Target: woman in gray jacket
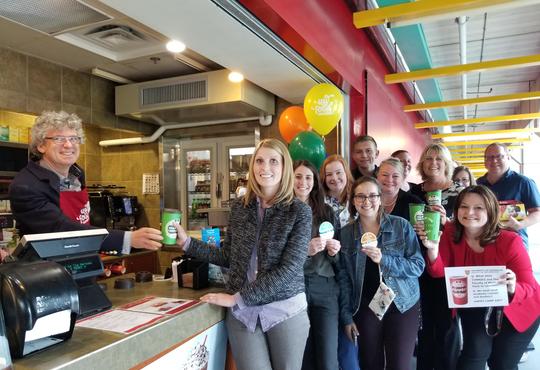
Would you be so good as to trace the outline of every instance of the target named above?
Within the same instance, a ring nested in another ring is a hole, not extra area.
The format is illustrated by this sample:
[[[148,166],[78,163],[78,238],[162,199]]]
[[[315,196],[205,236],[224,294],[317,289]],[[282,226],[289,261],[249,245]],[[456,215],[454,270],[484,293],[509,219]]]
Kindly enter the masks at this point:
[[[228,308],[226,316],[226,324],[233,354],[238,369],[300,369],[309,327],[309,321],[306,311],[307,303],[304,291],[304,265],[307,255],[312,219],[311,208],[294,197],[292,161],[284,144],[274,139],[266,139],[259,143],[250,161],[249,174],[246,194],[232,204],[230,218],[224,242],[220,248],[189,237],[181,226],[177,225],[178,235],[177,244],[183,248],[187,255],[229,268],[229,277],[225,293],[211,293],[201,297],[202,301]]]
[[[340,320],[348,337],[352,340],[358,335],[360,366],[363,370],[396,369],[410,369],[416,335],[418,329],[420,293],[418,279],[424,268],[424,263],[417,237],[410,223],[403,218],[385,214],[381,202],[381,188],[377,180],[371,177],[362,177],[354,182],[349,203],[351,216],[358,214],[358,218],[340,230],[341,251],[340,268],[346,271],[346,275],[338,274],[338,282],[343,296],[347,298],[345,304],[341,306]]]

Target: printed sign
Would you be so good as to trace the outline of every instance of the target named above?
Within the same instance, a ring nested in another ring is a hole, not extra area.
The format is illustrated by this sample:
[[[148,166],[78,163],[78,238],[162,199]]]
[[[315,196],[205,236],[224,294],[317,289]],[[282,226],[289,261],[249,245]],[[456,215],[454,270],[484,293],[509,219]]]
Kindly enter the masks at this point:
[[[462,308],[479,307],[502,306],[508,306],[508,301],[507,286],[498,282],[506,271],[506,266],[469,266],[465,267],[445,267],[445,277],[449,308]]]

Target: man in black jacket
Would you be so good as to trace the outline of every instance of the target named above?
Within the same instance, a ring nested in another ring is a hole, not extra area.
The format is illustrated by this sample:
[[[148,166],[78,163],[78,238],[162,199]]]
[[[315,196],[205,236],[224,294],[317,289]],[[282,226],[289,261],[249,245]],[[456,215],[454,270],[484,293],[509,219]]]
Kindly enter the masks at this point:
[[[27,165],[15,178],[10,186],[9,195],[12,210],[22,235],[37,233],[83,230],[93,228],[89,223],[89,215],[90,209],[83,170],[75,163],[80,153],[80,145],[84,139],[84,134],[79,116],[63,112],[45,112],[37,118],[31,133],[30,153],[32,158]],[[132,247],[156,250],[161,247],[161,231],[152,228],[144,227],[134,231],[109,230],[109,234],[102,246],[102,250],[108,251],[115,250],[123,254],[129,254]]]

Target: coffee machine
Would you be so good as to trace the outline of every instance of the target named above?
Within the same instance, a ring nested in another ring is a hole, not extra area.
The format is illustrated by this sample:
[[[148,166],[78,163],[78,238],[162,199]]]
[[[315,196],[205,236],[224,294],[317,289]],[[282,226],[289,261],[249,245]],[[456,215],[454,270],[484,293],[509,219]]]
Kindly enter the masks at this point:
[[[90,223],[94,226],[111,229],[126,230],[132,230],[136,228],[135,226],[137,217],[140,213],[140,208],[136,196],[132,196],[127,193],[124,187],[113,185],[104,185],[96,184],[87,187],[89,195],[90,207]]]

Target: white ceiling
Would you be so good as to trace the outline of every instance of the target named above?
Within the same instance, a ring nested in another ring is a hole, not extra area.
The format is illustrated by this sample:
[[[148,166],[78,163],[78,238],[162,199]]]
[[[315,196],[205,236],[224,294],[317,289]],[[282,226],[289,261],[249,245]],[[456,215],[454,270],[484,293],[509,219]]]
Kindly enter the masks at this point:
[[[540,54],[540,6],[536,4],[503,10],[489,10],[485,13],[481,13],[468,16],[467,26],[467,63]],[[536,81],[540,76],[540,67],[528,67],[494,71],[486,71],[479,73],[468,73],[467,78],[467,89],[469,98],[485,96],[490,96],[539,90]],[[460,64],[459,53],[459,39],[458,26],[455,19],[449,19],[422,23],[434,67]],[[519,111],[519,102],[488,104],[468,107],[467,111],[470,118],[527,113]],[[461,99],[461,76],[438,78],[444,100]],[[451,120],[463,118],[463,107],[447,109]],[[502,128],[506,123],[490,124],[490,128],[497,127]]]
[[[176,59],[174,55],[165,50],[165,42],[170,39],[179,39],[189,47],[183,54],[209,70],[225,68],[242,72],[247,79],[291,103],[301,103],[307,91],[316,83],[313,77],[283,56],[275,47],[264,41],[210,0],[161,0],[157,2],[142,0],[119,1],[113,0],[77,0],[107,15],[113,20],[98,23],[99,25],[111,23],[127,25],[144,34],[150,43],[130,54],[109,52],[104,53],[94,46],[89,51],[84,41],[76,40],[77,46],[55,38],[73,39],[77,31],[85,30],[85,26],[51,35],[34,30],[0,17],[0,47],[5,47],[54,62],[79,71],[89,72],[96,67],[137,82],[189,74],[199,72]],[[32,3],[38,0],[12,0]]]

